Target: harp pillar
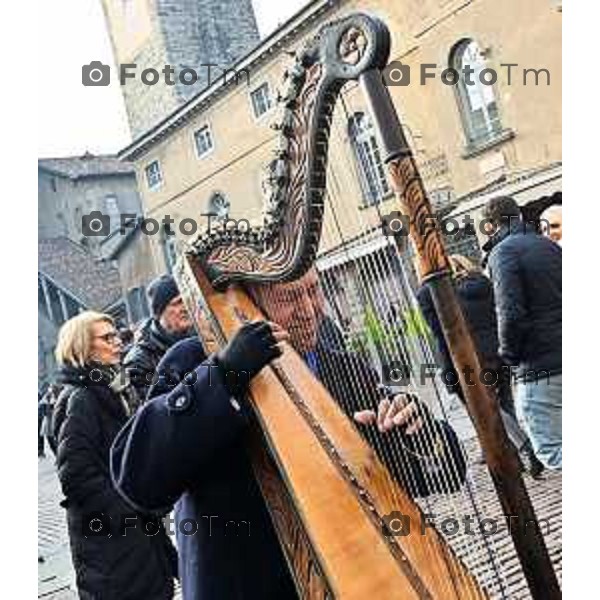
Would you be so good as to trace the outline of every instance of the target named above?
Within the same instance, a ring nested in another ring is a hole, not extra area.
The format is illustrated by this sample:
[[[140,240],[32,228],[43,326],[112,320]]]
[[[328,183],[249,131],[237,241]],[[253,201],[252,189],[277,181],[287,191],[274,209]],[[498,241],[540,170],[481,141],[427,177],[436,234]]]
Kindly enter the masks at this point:
[[[481,368],[477,353],[452,285],[448,258],[440,230],[436,225],[432,209],[410,148],[405,137],[388,89],[384,84],[380,70],[372,69],[362,74],[359,79],[368,101],[383,148],[392,186],[400,205],[401,213],[408,217],[409,232],[417,254],[419,275],[422,281],[428,285],[455,368],[458,373],[470,414],[478,434],[503,510],[508,517],[515,517],[517,526],[508,526],[534,600],[560,599],[562,595],[535,513],[520,473],[517,456],[507,437],[493,392],[475,376],[475,385],[468,385],[465,373],[481,373]]]

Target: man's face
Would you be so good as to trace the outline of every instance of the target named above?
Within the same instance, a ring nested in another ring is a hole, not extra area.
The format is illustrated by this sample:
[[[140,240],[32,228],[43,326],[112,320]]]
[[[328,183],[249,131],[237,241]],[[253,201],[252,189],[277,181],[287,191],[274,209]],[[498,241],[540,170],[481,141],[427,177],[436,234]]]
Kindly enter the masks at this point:
[[[541,228],[542,234],[556,242],[560,242],[562,238],[562,209],[557,209],[555,210],[548,210],[542,215],[541,222]]]
[[[324,315],[325,302],[316,271],[312,269],[302,277],[294,282],[268,285],[260,288],[259,295],[261,305],[267,312],[270,319],[289,332],[291,345],[299,352],[303,353],[316,348],[319,326]]]
[[[172,299],[165,308],[159,319],[161,325],[168,333],[178,334],[187,331],[192,325],[182,298],[180,295]]]

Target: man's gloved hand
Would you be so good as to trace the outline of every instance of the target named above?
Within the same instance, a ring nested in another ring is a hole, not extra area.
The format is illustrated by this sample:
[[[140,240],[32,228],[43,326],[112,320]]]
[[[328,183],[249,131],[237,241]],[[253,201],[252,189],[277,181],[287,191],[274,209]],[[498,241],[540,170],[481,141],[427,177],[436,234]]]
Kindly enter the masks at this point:
[[[262,321],[256,321],[244,324],[224,348],[215,356],[217,365],[230,392],[237,396],[245,392],[250,381],[261,369],[274,359],[280,356],[282,351],[278,344],[289,337],[287,333],[273,323]]]

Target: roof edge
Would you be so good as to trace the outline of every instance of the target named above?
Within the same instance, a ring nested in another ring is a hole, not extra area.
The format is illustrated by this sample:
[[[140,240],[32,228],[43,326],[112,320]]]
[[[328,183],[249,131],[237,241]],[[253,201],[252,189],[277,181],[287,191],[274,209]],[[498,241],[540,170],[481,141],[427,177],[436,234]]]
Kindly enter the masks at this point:
[[[200,91],[152,127],[135,139],[118,153],[117,158],[132,161],[146,153],[150,147],[193,117],[199,109],[203,108],[217,98],[220,93],[226,93],[233,85],[233,77],[230,81],[216,82]],[[252,50],[233,64],[228,68],[237,71],[247,69],[265,59],[277,48],[287,42],[297,34],[300,29],[318,16],[335,8],[342,4],[346,0],[314,0],[302,8],[265,38]]]

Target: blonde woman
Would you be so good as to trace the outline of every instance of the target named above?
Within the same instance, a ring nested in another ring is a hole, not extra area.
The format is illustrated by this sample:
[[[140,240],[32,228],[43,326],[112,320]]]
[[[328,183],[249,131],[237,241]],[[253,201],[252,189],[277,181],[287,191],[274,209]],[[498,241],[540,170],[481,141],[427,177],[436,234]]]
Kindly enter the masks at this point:
[[[111,483],[109,468],[109,454],[111,443],[128,418],[128,387],[120,374],[121,342],[113,321],[109,315],[88,311],[80,314],[66,322],[59,331],[56,355],[59,370],[57,381],[63,387],[56,407],[53,428],[58,443],[57,452],[58,475],[65,498],[62,505],[66,508],[71,551],[80,599],[130,600],[151,598],[159,600],[172,598],[175,554],[163,529],[152,537],[141,531],[144,521],[121,498]]]
[[[518,423],[516,416],[509,372],[503,366],[498,353],[499,346],[496,313],[492,282],[483,273],[479,266],[465,256],[454,254],[449,257],[452,270],[455,289],[466,321],[469,326],[484,371],[490,370],[496,373],[496,383],[491,383],[495,387],[501,413],[509,438],[519,452],[522,462],[532,477],[538,477],[545,468],[535,455],[529,439]],[[447,388],[465,403],[465,397],[452,362],[429,290],[424,284],[416,295],[424,317],[433,333],[437,343],[438,358]],[[478,377],[483,374],[474,374],[470,377]]]

